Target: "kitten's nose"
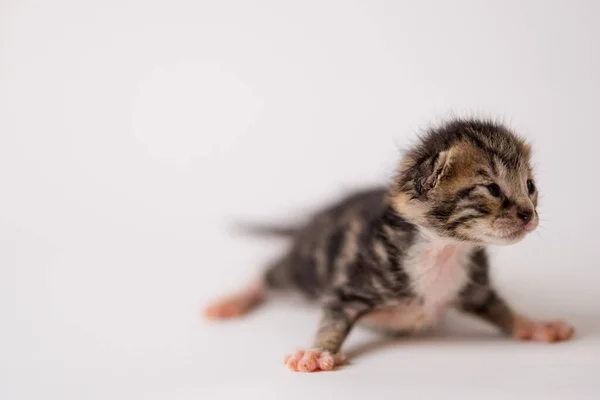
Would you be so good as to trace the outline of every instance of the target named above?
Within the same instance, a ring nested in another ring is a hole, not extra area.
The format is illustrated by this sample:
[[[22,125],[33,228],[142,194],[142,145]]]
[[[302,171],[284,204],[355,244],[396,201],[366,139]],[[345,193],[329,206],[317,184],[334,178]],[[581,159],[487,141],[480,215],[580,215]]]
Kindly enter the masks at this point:
[[[517,216],[521,219],[526,222],[530,221],[532,218],[534,213],[533,209],[527,208],[521,208],[517,209]]]

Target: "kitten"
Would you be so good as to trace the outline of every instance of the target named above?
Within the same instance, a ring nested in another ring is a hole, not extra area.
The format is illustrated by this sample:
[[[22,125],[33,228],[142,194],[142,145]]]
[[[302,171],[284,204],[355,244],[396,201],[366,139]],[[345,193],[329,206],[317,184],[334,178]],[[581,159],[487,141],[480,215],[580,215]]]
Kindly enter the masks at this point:
[[[352,326],[357,323],[388,333],[406,333],[433,326],[446,309],[453,307],[484,319],[515,338],[551,342],[569,339],[575,330],[563,321],[536,322],[519,314],[501,298],[490,282],[485,244],[515,244],[538,226],[538,215],[536,210],[538,195],[530,164],[530,146],[506,127],[490,121],[457,119],[429,130],[405,156],[390,187],[359,192],[318,213],[303,226],[288,228],[257,228],[263,232],[289,236],[292,242],[288,252],[269,267],[261,280],[240,293],[209,306],[205,313],[210,318],[226,318],[241,315],[261,302],[269,289],[286,289],[298,291],[321,303],[322,315],[312,348],[287,355],[284,362],[291,370],[307,372],[331,370],[345,361],[339,351]]]

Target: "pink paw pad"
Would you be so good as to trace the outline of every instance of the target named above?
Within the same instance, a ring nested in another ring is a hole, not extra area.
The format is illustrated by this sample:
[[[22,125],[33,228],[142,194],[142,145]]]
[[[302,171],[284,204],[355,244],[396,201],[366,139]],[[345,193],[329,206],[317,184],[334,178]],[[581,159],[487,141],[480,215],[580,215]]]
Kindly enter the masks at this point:
[[[284,358],[284,362],[290,370],[297,372],[306,372],[329,371],[333,370],[337,366],[342,365],[345,361],[345,357],[339,354],[333,355],[329,352],[315,349],[316,350],[310,350],[304,351],[300,350],[288,355]]]
[[[553,321],[548,323],[528,322],[520,325],[515,328],[514,336],[521,340],[531,340],[549,343],[568,340],[574,335],[574,328],[570,325],[562,321]]]

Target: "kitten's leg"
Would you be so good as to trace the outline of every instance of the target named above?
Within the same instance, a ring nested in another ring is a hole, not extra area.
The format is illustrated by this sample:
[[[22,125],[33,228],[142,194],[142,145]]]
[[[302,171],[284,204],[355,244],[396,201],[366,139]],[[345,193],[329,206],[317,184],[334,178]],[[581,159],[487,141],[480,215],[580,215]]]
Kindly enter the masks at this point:
[[[267,292],[267,287],[264,281],[258,280],[237,293],[224,297],[212,303],[204,309],[204,314],[207,319],[224,319],[242,316],[260,304],[265,299]]]
[[[204,310],[205,317],[209,319],[224,319],[238,317],[244,315],[262,303],[266,298],[270,289],[282,289],[289,285],[289,274],[290,264],[286,256],[272,263],[266,270],[263,276],[241,290],[233,294],[221,298],[208,305]]]
[[[566,322],[558,321],[538,322],[524,316],[511,309],[507,303],[501,298],[491,286],[487,285],[479,285],[474,283],[467,286],[460,296],[458,308],[465,312],[479,317],[491,323],[499,328],[508,335],[520,340],[533,340],[551,343],[570,339],[574,333],[574,328]]]
[[[328,371],[341,364],[345,361],[345,357],[338,352],[355,322],[363,315],[373,309],[373,303],[367,299],[356,295],[342,300],[337,296],[326,302],[323,308],[323,313],[312,348],[308,350],[301,350],[286,356],[284,361],[289,368],[294,371],[305,372]]]

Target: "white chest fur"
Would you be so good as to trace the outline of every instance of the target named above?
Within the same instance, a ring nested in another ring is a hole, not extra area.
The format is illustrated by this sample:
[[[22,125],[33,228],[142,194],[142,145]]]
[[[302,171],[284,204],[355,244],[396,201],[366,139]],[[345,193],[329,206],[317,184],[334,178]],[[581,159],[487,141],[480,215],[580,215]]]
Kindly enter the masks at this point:
[[[447,307],[457,296],[459,292],[468,282],[468,271],[471,253],[474,249],[473,245],[462,243],[441,238],[426,232],[421,232],[420,240],[409,250],[404,266],[409,277],[413,290],[422,301],[420,313],[421,319],[426,324],[434,322]]]
[[[465,286],[468,281],[471,254],[475,250],[472,245],[461,243],[440,238],[423,230],[415,245],[409,251],[404,261],[404,267],[417,298],[383,307],[373,312],[363,319],[362,323],[373,328],[400,332],[413,331],[434,325],[442,314]]]

